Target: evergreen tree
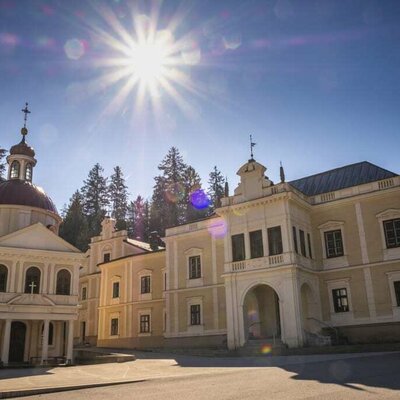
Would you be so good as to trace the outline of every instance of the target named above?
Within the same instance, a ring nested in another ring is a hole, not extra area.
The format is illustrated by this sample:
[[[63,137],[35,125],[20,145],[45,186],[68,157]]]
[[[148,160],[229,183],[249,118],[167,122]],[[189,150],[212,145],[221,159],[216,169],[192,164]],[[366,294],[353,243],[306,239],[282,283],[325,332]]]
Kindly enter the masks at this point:
[[[107,182],[107,178],[103,176],[104,169],[98,163],[89,171],[88,178],[84,181],[84,185],[81,190],[83,198],[83,209],[88,221],[89,237],[99,235],[101,228],[101,222],[104,218],[107,212],[107,208],[109,205],[109,200]]]
[[[127,225],[126,221],[127,217],[128,202],[127,198],[128,198],[127,186],[125,184],[125,180],[121,168],[118,166],[116,166],[113,173],[110,178],[109,191],[109,197],[111,204],[111,215],[116,221],[116,229],[121,230],[126,229]]]
[[[0,180],[5,178],[6,166],[6,164],[4,160],[6,155],[6,150],[1,148],[0,149]]]
[[[209,211],[209,214],[212,214],[216,208],[220,206],[220,199],[224,196],[225,190],[225,180],[222,174],[215,165],[214,168],[209,175],[209,179],[208,183],[209,185],[208,190],[208,194],[210,198],[211,204]]]
[[[76,191],[71,198],[68,206],[63,209],[63,220],[60,229],[59,235],[64,239],[82,251],[86,251],[90,240],[87,221],[83,209],[83,198],[80,192]]]
[[[176,147],[172,147],[158,167],[163,174],[155,178],[155,182],[150,213],[151,225],[151,230],[156,230],[163,236],[166,227],[170,226],[174,226],[185,221],[185,196],[183,184],[185,171],[187,167],[183,161],[182,157]]]
[[[146,200],[144,204],[143,219],[143,241],[148,242],[150,233],[151,232],[150,227],[150,205],[148,200]]]
[[[200,177],[193,167],[189,166],[185,170],[183,178],[184,194],[185,218],[185,222],[189,222],[197,219],[205,217],[206,213],[209,203],[207,195],[204,192],[201,187],[201,181]]]
[[[145,223],[145,218],[144,214],[145,208],[145,203],[143,198],[139,194],[135,201],[131,201],[129,205],[129,209],[128,213],[129,217],[128,221],[128,233],[131,238],[136,239],[143,241],[147,240],[147,237],[145,237],[144,229]]]

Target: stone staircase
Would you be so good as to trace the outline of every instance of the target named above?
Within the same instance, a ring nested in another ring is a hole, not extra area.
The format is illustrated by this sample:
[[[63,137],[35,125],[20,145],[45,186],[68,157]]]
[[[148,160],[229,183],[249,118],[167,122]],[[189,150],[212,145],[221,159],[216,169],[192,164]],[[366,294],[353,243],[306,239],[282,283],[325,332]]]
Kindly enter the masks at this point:
[[[249,339],[244,346],[236,350],[235,351],[236,355],[244,357],[249,356],[281,355],[284,354],[285,350],[288,347],[279,339]]]

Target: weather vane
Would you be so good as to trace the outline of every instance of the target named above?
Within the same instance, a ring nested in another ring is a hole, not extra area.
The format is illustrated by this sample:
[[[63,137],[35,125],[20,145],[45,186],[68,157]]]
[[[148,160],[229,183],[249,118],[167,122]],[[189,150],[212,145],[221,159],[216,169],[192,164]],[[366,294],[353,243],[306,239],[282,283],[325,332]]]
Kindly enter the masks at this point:
[[[255,159],[252,157],[254,157],[253,154],[253,148],[256,144],[257,143],[253,142],[252,137],[252,135],[250,135],[250,144],[251,156],[251,160]]]

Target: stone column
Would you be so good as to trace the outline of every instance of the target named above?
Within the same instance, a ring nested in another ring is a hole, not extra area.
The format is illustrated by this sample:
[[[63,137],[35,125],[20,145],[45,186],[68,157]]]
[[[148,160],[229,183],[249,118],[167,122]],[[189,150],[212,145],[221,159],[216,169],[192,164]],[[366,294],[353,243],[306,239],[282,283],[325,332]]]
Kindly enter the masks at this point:
[[[10,339],[11,327],[12,320],[8,319],[5,322],[3,334],[2,353],[1,360],[4,366],[8,364],[9,356]]]
[[[44,320],[43,334],[42,339],[42,347],[41,364],[43,365],[46,361],[48,358],[48,349],[49,329],[49,320]]]
[[[67,350],[66,363],[68,364],[72,364],[73,362],[73,347],[74,327],[74,322],[73,320],[69,320],[68,322],[67,320],[68,325],[67,340]]]

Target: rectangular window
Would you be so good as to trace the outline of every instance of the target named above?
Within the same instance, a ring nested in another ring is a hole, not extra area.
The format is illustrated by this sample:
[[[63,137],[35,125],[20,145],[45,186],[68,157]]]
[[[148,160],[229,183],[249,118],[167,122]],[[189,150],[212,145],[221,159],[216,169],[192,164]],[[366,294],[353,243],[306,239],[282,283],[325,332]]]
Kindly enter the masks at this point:
[[[263,243],[262,231],[261,230],[257,230],[257,231],[250,232],[249,236],[250,240],[250,248],[251,258],[255,258],[262,257],[264,256]]]
[[[191,305],[190,307],[191,325],[199,325],[201,324],[200,311],[200,305]]]
[[[396,300],[396,305],[400,307],[400,281],[395,281],[394,284],[394,288]]]
[[[341,288],[339,289],[333,289],[332,292],[333,297],[334,309],[336,313],[343,312],[348,312],[349,310],[348,298],[347,293],[347,289],[345,288]]]
[[[150,293],[151,291],[151,277],[149,276],[142,276],[141,279],[141,294]]]
[[[274,255],[281,254],[283,251],[281,228],[280,226],[275,226],[277,227],[268,228],[267,233],[268,233],[268,237],[269,255]]]
[[[111,254],[109,253],[105,253],[103,256],[103,262],[109,262],[111,258]]]
[[[150,333],[150,315],[149,315],[145,314],[147,315],[140,315],[140,333]]]
[[[240,261],[245,259],[245,251],[244,234],[238,234],[232,236],[232,257],[233,261]]]
[[[111,321],[111,336],[119,335],[118,334],[118,322],[119,322],[118,318],[112,318]]]
[[[86,287],[82,287],[82,300],[86,300],[87,298],[87,289]]]
[[[294,248],[295,252],[298,253],[298,248],[297,235],[297,231],[296,227],[293,226],[292,228],[293,232],[293,236]]]
[[[329,231],[324,233],[325,238],[326,254],[327,258],[331,258],[341,256],[345,255],[344,254],[343,248],[342,235],[341,230],[335,230],[333,231]]]
[[[196,279],[201,277],[201,259],[199,255],[197,256],[193,256],[189,257],[189,279]]]
[[[395,219],[391,220],[385,221],[383,223],[385,234],[386,244],[387,248],[391,248],[398,247],[400,246],[400,219]]]
[[[115,298],[119,298],[119,291],[120,287],[119,282],[113,282],[113,286],[112,297]]]
[[[300,247],[302,256],[306,257],[307,256],[306,253],[305,235],[304,231],[300,229],[299,231],[300,243]]]
[[[309,232],[307,235],[308,248],[309,254],[309,258],[312,258],[312,253],[311,242],[311,238]]]

